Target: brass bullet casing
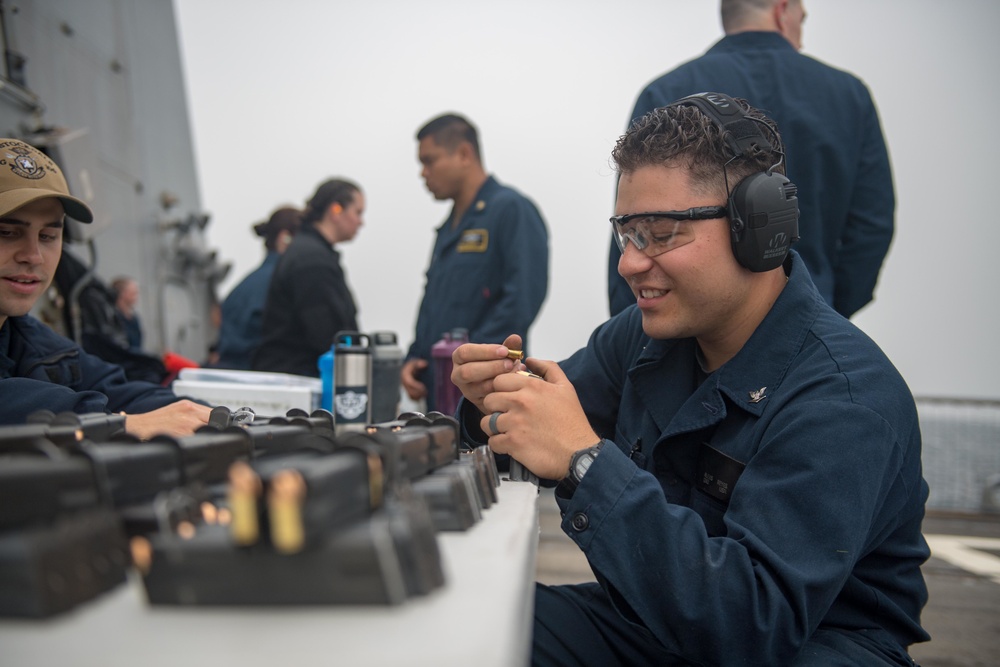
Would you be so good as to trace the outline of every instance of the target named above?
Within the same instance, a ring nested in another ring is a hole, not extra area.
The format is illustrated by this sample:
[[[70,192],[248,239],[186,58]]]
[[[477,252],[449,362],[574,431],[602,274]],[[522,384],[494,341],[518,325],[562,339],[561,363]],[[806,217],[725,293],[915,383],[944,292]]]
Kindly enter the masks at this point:
[[[262,483],[258,475],[246,462],[237,461],[229,468],[229,482],[228,501],[230,513],[230,533],[233,540],[238,546],[248,546],[258,542],[260,535],[260,531],[258,511],[258,502],[262,494]]]
[[[302,510],[307,491],[305,480],[297,470],[286,469],[278,472],[271,478],[268,491],[268,512],[270,520],[270,533],[272,542],[278,553],[291,554],[301,551],[305,544],[305,530]]]
[[[522,350],[509,350],[507,354],[507,358],[518,361],[522,360],[524,355]]]

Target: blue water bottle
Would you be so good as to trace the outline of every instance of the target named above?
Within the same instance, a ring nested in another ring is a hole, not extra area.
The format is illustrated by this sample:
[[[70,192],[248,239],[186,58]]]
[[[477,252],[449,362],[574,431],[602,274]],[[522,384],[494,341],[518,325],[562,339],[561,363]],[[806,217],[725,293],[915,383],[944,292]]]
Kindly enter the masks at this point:
[[[321,355],[318,360],[318,368],[320,373],[321,383],[321,399],[319,407],[332,413],[333,409],[334,377],[334,353],[335,345],[332,345],[330,350]]]

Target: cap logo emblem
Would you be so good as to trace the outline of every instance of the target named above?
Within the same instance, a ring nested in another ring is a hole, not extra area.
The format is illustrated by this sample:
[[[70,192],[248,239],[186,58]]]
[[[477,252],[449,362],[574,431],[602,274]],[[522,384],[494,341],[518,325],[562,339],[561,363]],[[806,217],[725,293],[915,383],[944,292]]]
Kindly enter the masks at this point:
[[[32,158],[24,148],[13,148],[9,149],[16,154],[7,153],[7,157],[11,160],[10,165],[13,173],[23,178],[34,180],[43,179],[46,175],[45,169],[39,166],[33,157]]]

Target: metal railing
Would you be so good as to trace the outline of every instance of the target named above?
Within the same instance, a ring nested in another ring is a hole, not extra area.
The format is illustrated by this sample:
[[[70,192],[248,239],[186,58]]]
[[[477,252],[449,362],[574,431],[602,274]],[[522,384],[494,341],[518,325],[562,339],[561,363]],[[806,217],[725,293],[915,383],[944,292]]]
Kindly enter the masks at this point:
[[[927,509],[955,511],[1000,513],[1000,400],[917,397],[916,401],[920,422],[923,445],[922,459],[924,476],[931,488]]]

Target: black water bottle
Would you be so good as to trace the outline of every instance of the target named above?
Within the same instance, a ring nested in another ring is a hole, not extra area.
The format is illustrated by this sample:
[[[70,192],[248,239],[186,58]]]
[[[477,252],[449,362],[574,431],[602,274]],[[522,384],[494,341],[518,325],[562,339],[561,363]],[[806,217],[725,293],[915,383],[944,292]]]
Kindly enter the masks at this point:
[[[377,423],[394,420],[398,415],[401,385],[400,376],[404,353],[397,343],[397,335],[393,332],[372,332],[373,347],[372,362],[372,422]]]

